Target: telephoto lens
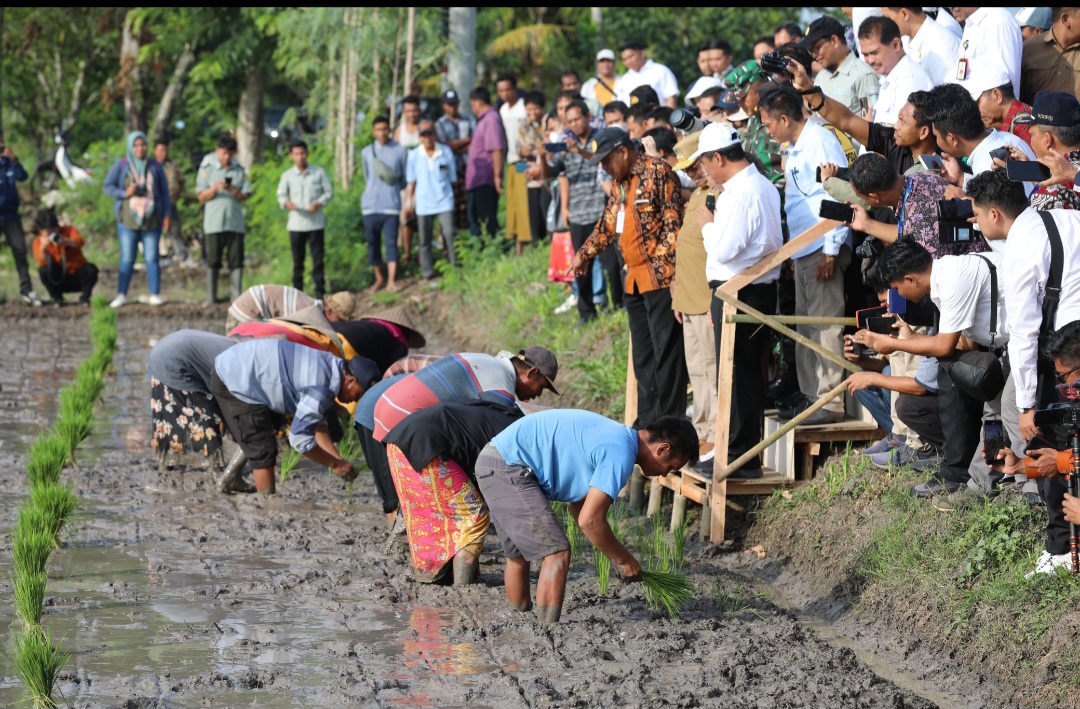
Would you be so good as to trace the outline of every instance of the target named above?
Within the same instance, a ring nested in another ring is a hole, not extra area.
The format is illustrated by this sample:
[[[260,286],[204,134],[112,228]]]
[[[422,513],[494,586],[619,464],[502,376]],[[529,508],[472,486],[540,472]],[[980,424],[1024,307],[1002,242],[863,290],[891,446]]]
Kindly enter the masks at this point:
[[[696,116],[692,110],[684,108],[677,108],[672,111],[669,121],[671,126],[687,134],[698,132],[704,128],[709,122],[703,120]]]

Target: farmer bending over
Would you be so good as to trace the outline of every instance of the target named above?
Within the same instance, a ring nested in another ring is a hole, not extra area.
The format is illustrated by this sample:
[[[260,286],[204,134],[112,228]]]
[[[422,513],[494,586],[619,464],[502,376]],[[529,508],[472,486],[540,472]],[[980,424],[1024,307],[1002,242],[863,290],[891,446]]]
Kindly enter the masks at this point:
[[[294,449],[315,462],[329,467],[337,475],[347,481],[356,478],[356,472],[350,463],[342,459],[330,437],[326,422],[327,416],[333,413],[335,396],[342,404],[357,401],[363,393],[381,375],[372,360],[357,356],[346,362],[332,354],[286,341],[262,339],[242,342],[221,353],[215,360],[210,390],[220,407],[225,424],[252,465],[256,489],[265,495],[275,492],[274,475],[277,453],[276,433],[287,415],[293,416],[288,440]]]
[[[663,417],[639,431],[588,411],[554,409],[527,415],[496,435],[480,454],[475,468],[478,484],[497,529],[507,561],[505,580],[507,599],[517,610],[526,611],[532,607],[530,587],[530,561],[542,560],[537,590],[538,616],[543,623],[556,623],[560,618],[570,558],[569,542],[548,502],[566,502],[573,517],[590,542],[611,560],[624,580],[639,580],[643,570],[639,562],[615,537],[607,521],[607,511],[637,465],[646,476],[661,476],[696,462],[699,442],[694,425],[685,417]]]

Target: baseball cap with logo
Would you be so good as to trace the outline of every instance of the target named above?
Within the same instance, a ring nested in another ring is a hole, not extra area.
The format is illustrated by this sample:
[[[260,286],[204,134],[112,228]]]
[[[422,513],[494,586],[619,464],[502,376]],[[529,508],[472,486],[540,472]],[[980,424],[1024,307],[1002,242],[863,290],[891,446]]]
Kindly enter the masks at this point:
[[[453,90],[446,90],[442,95],[442,103],[451,104],[455,104],[460,103],[460,99],[458,93]]]
[[[740,88],[753,82],[758,81],[761,77],[760,67],[756,61],[752,60],[747,60],[730,72],[725,78],[724,83],[728,86],[734,88]]]
[[[991,65],[986,67],[986,72],[981,72],[964,83],[969,92],[974,100],[978,101],[982,94],[993,89],[1006,85],[1011,85],[1011,77],[1003,66],[997,66]]]
[[[559,366],[554,354],[548,349],[540,346],[531,346],[519,351],[518,358],[531,367],[535,367],[547,380],[546,387],[558,396],[560,394],[553,385],[558,372]]]
[[[711,123],[702,130],[698,140],[698,147],[691,157],[693,160],[697,160],[704,154],[723,149],[740,143],[738,132],[732,126],[722,123]]]
[[[736,111],[739,107],[738,97],[734,90],[729,89],[723,93],[715,103],[715,108],[728,112]]]
[[[1052,8],[1048,7],[1022,7],[1016,14],[1016,19],[1021,27],[1031,27],[1045,31],[1049,30],[1053,23],[1053,15]]]
[[[815,20],[809,25],[806,36],[798,42],[798,46],[809,51],[814,44],[823,39],[827,39],[835,35],[843,40],[846,36],[846,29],[843,24],[834,18],[829,16],[821,16]]]
[[[615,61],[615,55],[613,50],[609,49],[602,49],[596,54],[595,61],[601,61],[606,60],[611,61]]]
[[[620,147],[632,148],[633,144],[627,132],[620,127],[609,127],[598,132],[590,142],[587,149],[594,155],[588,162],[589,165],[597,165],[614,150]]]
[[[1037,92],[1033,101],[1031,114],[1017,116],[1013,122],[1020,124],[1035,124],[1059,127],[1071,127],[1080,125],[1080,101],[1069,92]]]

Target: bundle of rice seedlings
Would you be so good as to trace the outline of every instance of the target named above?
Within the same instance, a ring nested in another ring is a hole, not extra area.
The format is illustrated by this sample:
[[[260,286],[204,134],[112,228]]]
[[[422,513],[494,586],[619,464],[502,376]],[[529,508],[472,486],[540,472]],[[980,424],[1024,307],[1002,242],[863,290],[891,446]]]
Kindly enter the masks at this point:
[[[58,481],[69,452],[67,441],[54,433],[40,436],[32,442],[28,448],[27,461],[27,475],[32,486],[49,483],[54,483]]]
[[[641,580],[647,601],[650,607],[656,610],[662,610],[672,619],[677,618],[682,606],[693,597],[694,585],[691,579],[680,573],[648,570],[643,572]]]
[[[603,595],[607,595],[610,582],[611,561],[602,551],[593,546],[593,556],[594,566],[597,576],[597,580],[599,592]]]
[[[43,571],[34,572],[16,573],[12,580],[16,611],[27,626],[35,626],[40,624],[47,581],[47,572]]]
[[[56,482],[32,487],[30,491],[30,508],[38,509],[43,513],[46,521],[46,530],[53,540],[54,545],[58,545],[60,532],[73,512],[80,506],[80,499],[73,493],[70,485],[61,485]]]
[[[302,455],[289,445],[281,457],[279,473],[279,484],[283,484],[287,477],[300,461]]]
[[[70,417],[63,417],[57,420],[55,427],[58,435],[68,446],[68,458],[74,463],[74,451],[90,434],[92,430],[92,414],[89,410]]]
[[[54,709],[58,706],[51,697],[59,672],[71,656],[60,651],[59,643],[53,646],[46,630],[37,626],[26,629],[15,637],[13,664],[17,674],[25,684],[35,708]]]
[[[11,536],[16,574],[21,575],[46,571],[49,557],[53,549],[53,542],[52,538],[45,529],[37,527],[37,523],[29,521],[31,515],[41,515],[39,510],[25,517],[20,513],[20,521],[11,532]]]

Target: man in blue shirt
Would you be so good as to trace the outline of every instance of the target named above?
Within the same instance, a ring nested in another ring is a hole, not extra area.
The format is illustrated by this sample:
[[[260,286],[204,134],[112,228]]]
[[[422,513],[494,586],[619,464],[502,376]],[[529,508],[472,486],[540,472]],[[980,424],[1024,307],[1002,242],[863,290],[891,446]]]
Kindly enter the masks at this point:
[[[277,456],[276,433],[287,415],[293,416],[288,440],[295,450],[317,463],[330,467],[335,474],[346,480],[355,479],[356,473],[351,463],[342,459],[331,439],[325,418],[333,413],[335,396],[341,403],[355,402],[381,375],[372,360],[357,356],[347,363],[330,353],[283,340],[257,339],[239,343],[220,354],[215,360],[210,391],[220,407],[226,426],[252,464],[256,489],[266,495],[275,492],[274,468]]]
[[[512,424],[489,443],[480,454],[475,469],[477,480],[499,534],[507,562],[505,577],[507,600],[520,611],[531,609],[530,561],[542,560],[537,590],[538,614],[542,623],[556,623],[560,617],[570,559],[569,543],[550,506],[551,501],[566,502],[579,527],[592,544],[612,560],[623,579],[638,580],[643,572],[639,562],[615,537],[607,521],[607,511],[638,465],[647,477],[664,475],[696,462],[699,442],[694,426],[686,417],[663,417],[639,431],[590,411],[553,409],[529,415]]]
[[[374,142],[361,151],[361,164],[365,185],[361,200],[365,236],[368,244],[368,260],[374,271],[376,280],[369,292],[374,292],[385,287],[392,292],[398,290],[396,279],[399,254],[397,245],[401,211],[401,191],[405,185],[407,154],[405,147],[391,138],[389,120],[386,116],[375,117],[372,127]],[[386,251],[385,260],[387,274],[384,279],[382,269],[384,259],[381,246],[384,242]]]
[[[0,134],[0,229],[6,236],[7,241],[11,248],[19,278],[21,298],[28,304],[40,306],[42,303],[32,289],[32,283],[28,265],[25,235],[19,214],[19,197],[15,183],[24,181],[28,178],[28,174],[10,148],[6,146],[3,136]]]
[[[437,141],[434,125],[430,120],[422,120],[419,124],[419,135],[420,145],[410,151],[408,157],[406,179],[414,200],[420,235],[420,265],[423,285],[427,285],[435,275],[432,247],[435,221],[439,221],[450,264],[457,265],[453,244],[454,232],[454,184],[457,180],[456,160],[450,148],[446,145]]]

